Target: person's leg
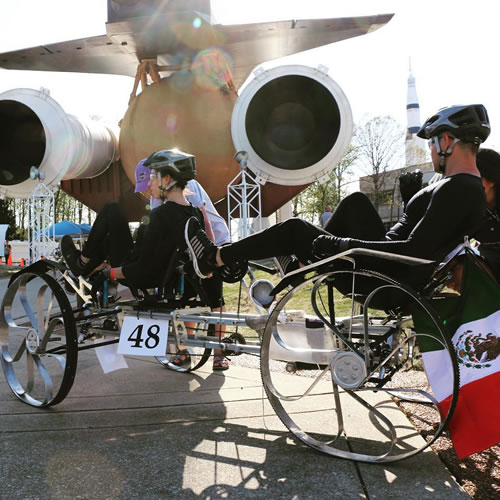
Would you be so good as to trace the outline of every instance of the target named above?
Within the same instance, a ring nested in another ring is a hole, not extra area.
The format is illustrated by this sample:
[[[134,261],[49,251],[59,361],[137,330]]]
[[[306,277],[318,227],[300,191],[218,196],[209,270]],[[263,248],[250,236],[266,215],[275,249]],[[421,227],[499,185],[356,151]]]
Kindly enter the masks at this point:
[[[384,239],[386,230],[378,213],[366,195],[360,192],[356,192],[344,198],[337,207],[325,227],[326,231],[335,236],[347,238],[347,237],[365,240],[371,240],[375,241]]]
[[[213,312],[223,312],[226,310],[223,295],[223,282],[221,278],[218,274],[214,274],[211,278],[201,280],[201,284],[205,292],[208,299],[208,304]],[[213,370],[218,371],[228,370],[229,366],[228,360],[223,355],[222,349],[214,349],[213,366]],[[213,335],[219,339],[223,339],[226,331],[226,326],[221,324],[222,325],[213,325],[214,327]]]
[[[302,264],[307,264],[309,260],[313,259],[312,250],[312,243],[316,237],[320,235],[329,234],[321,229],[299,218],[292,218],[229,245],[220,248],[220,254],[222,261],[226,264],[233,264],[237,262],[255,259],[255,260],[268,258],[276,256],[295,254]]]
[[[82,257],[85,259],[93,259],[98,258],[102,261],[108,259],[111,266],[116,267],[122,264],[125,257],[133,247],[133,241],[125,215],[117,202],[108,202],[98,214],[82,251]]]

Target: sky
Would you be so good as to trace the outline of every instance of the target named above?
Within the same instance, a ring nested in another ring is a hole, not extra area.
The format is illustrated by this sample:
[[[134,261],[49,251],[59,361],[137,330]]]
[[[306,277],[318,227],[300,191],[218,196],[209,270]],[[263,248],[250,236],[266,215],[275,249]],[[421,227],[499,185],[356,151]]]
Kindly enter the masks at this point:
[[[500,45],[500,3],[489,0],[422,0],[415,2],[396,0],[271,0],[213,0],[213,11],[217,21],[226,24],[312,18],[324,18],[387,13],[395,13],[394,18],[384,27],[373,33],[286,58],[283,62],[327,66],[331,77],[342,87],[350,102],[355,123],[377,116],[390,115],[406,127],[406,99],[410,57],[420,103],[422,121],[441,107],[454,104],[481,103],[488,108],[493,133],[485,146],[500,149],[500,106],[497,61],[497,52]],[[107,15],[105,0],[45,0],[18,0],[4,3],[0,8],[0,53],[37,45],[104,34]],[[130,77],[42,72],[28,72],[0,70],[0,92],[18,87],[47,88],[66,111],[82,118],[97,114],[106,122],[116,124],[125,112],[133,81]],[[77,19],[76,23],[67,20]]]

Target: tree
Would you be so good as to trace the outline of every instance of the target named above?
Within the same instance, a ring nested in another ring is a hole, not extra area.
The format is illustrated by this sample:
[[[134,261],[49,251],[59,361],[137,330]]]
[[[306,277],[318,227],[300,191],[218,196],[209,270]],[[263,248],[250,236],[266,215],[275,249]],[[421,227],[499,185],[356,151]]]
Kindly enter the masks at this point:
[[[9,226],[7,230],[6,237],[7,240],[11,240],[16,239],[17,232],[18,228],[17,227],[16,220],[14,212],[10,206],[10,200],[5,200],[0,200],[0,224],[8,224]]]
[[[55,221],[59,222],[63,220],[69,220],[79,224],[85,222],[91,225],[94,217],[94,212],[80,202],[64,192],[60,188],[54,193],[55,201]],[[87,216],[85,221],[84,219],[84,215],[85,211]]]
[[[371,200],[377,210],[382,203],[393,203],[395,185],[393,181],[389,182],[389,172],[395,168],[402,166],[403,152],[404,130],[395,119],[389,116],[371,118],[356,129],[354,141],[362,164],[361,168],[369,177],[370,187],[369,191]]]
[[[292,200],[293,216],[299,216],[313,223],[317,222],[319,216],[328,204],[333,207],[337,206],[344,195],[344,187],[346,183],[346,178],[350,174],[357,159],[357,150],[351,144],[343,158],[339,163],[330,173],[326,182],[315,182]]]

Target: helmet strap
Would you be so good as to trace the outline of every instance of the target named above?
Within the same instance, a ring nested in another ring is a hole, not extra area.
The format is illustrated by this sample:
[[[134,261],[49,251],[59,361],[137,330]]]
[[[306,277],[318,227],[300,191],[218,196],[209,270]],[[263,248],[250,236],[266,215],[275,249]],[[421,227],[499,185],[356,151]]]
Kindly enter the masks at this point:
[[[160,197],[163,203],[167,198],[167,192],[171,190],[177,183],[177,181],[175,180],[170,176],[172,180],[171,181],[168,185],[164,187],[162,184],[162,178],[159,173],[158,176],[160,193]]]
[[[172,189],[177,183],[177,181],[172,179],[172,180],[165,188],[164,187],[165,191],[168,191]]]
[[[442,151],[440,145],[440,141],[438,137],[434,142],[436,147],[436,151],[439,157],[439,172],[444,175],[446,170],[446,159],[451,155],[455,145],[461,139],[454,138],[450,145],[446,151]]]

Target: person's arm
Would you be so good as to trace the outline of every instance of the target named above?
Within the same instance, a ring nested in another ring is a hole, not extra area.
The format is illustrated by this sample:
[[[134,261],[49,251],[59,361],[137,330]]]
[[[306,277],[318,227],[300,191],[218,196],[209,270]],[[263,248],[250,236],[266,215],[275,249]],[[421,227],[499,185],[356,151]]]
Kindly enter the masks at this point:
[[[423,258],[435,259],[455,246],[466,235],[473,234],[475,220],[480,221],[485,201],[484,194],[479,188],[479,184],[475,186],[465,182],[447,182],[442,185],[434,192],[424,215],[414,227],[406,240],[397,241],[367,241],[352,239],[347,240],[347,248],[364,248]]]
[[[423,175],[422,171],[418,170],[410,172],[403,172],[399,177],[399,182],[400,194],[403,205],[405,211],[410,200],[416,193],[422,189]]]
[[[205,227],[205,231],[210,239],[211,241],[215,243],[215,238],[210,220],[209,219],[204,203],[199,208],[201,211],[203,215]]]

